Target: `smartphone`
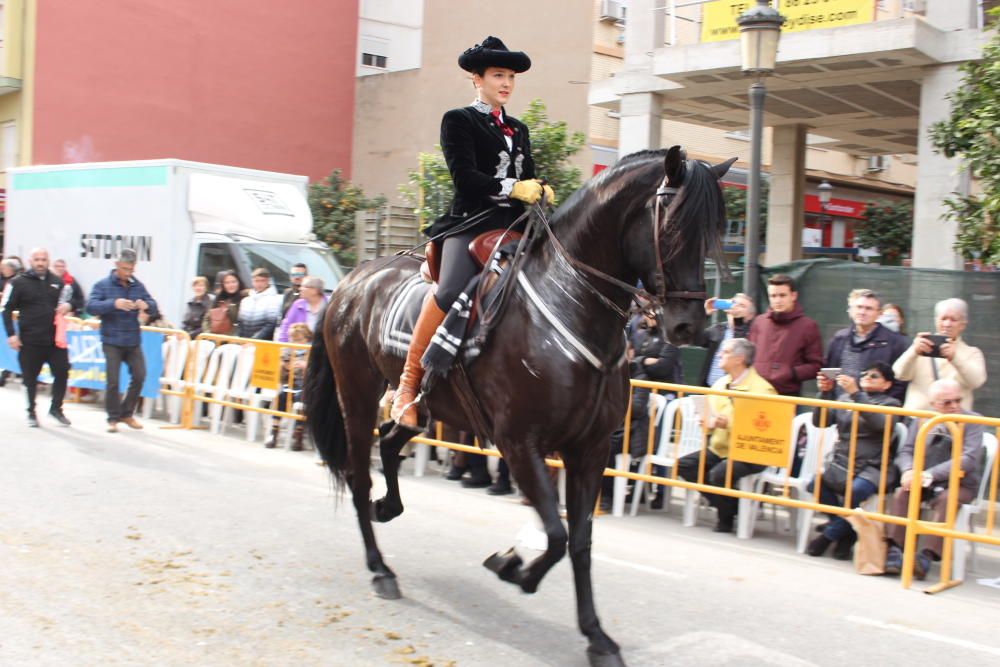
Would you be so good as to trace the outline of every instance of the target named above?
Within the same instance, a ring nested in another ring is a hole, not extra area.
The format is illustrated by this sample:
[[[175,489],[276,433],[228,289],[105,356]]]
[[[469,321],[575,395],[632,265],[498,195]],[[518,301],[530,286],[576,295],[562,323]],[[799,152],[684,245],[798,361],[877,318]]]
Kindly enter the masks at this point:
[[[934,357],[941,357],[941,353],[940,349],[942,345],[948,342],[948,337],[941,334],[928,334],[926,337],[933,345],[932,349],[927,356]]]
[[[842,373],[842,368],[821,368],[820,373],[830,380],[835,381],[837,375]]]
[[[733,299],[726,299],[716,298],[713,302],[712,307],[716,310],[724,311],[732,308],[734,304]]]

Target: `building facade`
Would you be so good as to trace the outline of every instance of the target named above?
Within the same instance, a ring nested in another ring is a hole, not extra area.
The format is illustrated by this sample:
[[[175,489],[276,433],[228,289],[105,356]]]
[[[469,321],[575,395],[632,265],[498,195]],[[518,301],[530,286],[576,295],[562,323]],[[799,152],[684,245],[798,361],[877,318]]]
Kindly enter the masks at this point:
[[[6,0],[1,3],[4,26],[4,54],[0,93],[0,153],[6,166],[158,158],[175,158],[302,174],[318,179],[338,168],[350,174],[356,67],[349,57],[357,47],[357,3],[298,0],[294,8],[267,0],[223,0],[207,3],[194,0],[144,0],[126,3],[83,3],[70,0]]]
[[[767,81],[763,162],[771,180],[765,265],[803,257],[802,239],[816,236],[804,231],[819,181],[826,180],[835,186],[845,214],[834,218],[828,229],[820,230],[833,243],[848,242],[851,224],[847,212],[867,195],[882,199],[915,197],[914,266],[957,269],[962,265],[952,246],[955,225],[942,221],[944,197],[963,188],[960,164],[935,153],[927,136],[930,125],[948,114],[947,94],[960,84],[959,64],[979,56],[984,39],[982,7],[976,0],[883,0],[833,0],[818,9],[816,3],[780,2],[777,8],[790,18],[782,30],[776,71]],[[739,156],[744,167],[749,153],[746,132],[749,120],[748,81],[740,70],[740,46],[734,18],[750,4],[719,1],[697,3],[650,0],[630,0],[626,3],[597,2],[602,16],[627,5],[627,16],[598,31],[598,45],[622,44],[621,60],[596,67],[589,99],[602,134],[593,143],[601,148],[616,139],[620,153],[683,142],[705,157]]]

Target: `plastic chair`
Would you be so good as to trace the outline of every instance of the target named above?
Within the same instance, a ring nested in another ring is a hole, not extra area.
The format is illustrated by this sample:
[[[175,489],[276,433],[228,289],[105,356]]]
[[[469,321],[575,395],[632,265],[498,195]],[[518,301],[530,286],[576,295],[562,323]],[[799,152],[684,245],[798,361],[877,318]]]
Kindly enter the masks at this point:
[[[163,371],[160,381],[161,389],[176,391],[182,391],[184,384],[184,375],[189,352],[191,347],[190,342],[180,337],[166,336],[163,342]],[[176,423],[179,419],[182,398],[178,396],[168,396],[160,394],[155,401],[148,401],[144,406],[144,416],[149,419],[156,405],[161,405],[166,412],[170,422]]]
[[[219,398],[236,402],[244,402],[249,403],[249,397],[256,389],[250,386],[250,382],[255,358],[255,345],[243,345],[237,356],[232,381]],[[227,426],[233,424],[236,409],[229,406],[222,406],[221,417],[212,422],[212,432],[219,433]],[[249,420],[258,418],[260,414],[252,411],[245,411],[244,417],[245,423],[249,424]]]
[[[762,493],[765,485],[782,486],[789,485],[790,493],[800,500],[808,495],[807,486],[814,477],[818,461],[826,456],[832,449],[837,440],[837,431],[835,423],[822,430],[812,424],[812,413],[805,413],[796,416],[793,420],[791,429],[792,447],[790,448],[788,464],[780,468],[770,466],[756,476],[751,490],[755,493]],[[748,501],[745,514],[741,505],[739,515],[738,536],[745,539],[752,537],[755,528],[759,501]],[[804,538],[808,536],[808,525],[812,518],[812,511],[800,510],[793,524],[801,544],[800,552],[804,552],[805,546]],[[807,439],[804,454],[797,477],[791,477],[790,472],[795,459],[798,434],[802,428],[806,429]]]
[[[986,451],[986,464],[976,497],[971,503],[960,505],[954,526],[955,531],[974,532],[974,526],[973,517],[986,507],[989,484],[993,464],[997,455],[998,443],[996,435],[987,432],[983,434],[983,447]],[[971,541],[955,539],[953,543],[952,580],[964,580],[966,570],[967,560],[971,557],[972,565],[975,569],[976,543]]]
[[[195,393],[209,398],[219,398],[223,396],[231,383],[236,360],[241,349],[241,345],[233,344],[225,344],[216,348],[210,356],[206,370],[201,382],[195,383]],[[216,422],[221,415],[221,406],[212,402],[209,406],[209,416],[212,423]],[[195,408],[194,415],[194,423],[199,424],[201,410]]]
[[[701,449],[702,429],[697,417],[694,401],[688,396],[668,402],[665,409],[661,407],[657,415],[658,419],[650,423],[660,425],[660,436],[655,453],[644,455],[639,461],[639,470],[643,472],[655,465],[670,469],[674,467],[677,458]],[[645,482],[637,479],[634,489],[630,515],[635,516],[642,501]],[[675,429],[675,424],[678,411],[681,413],[679,428]],[[671,493],[673,487],[664,486],[664,492]],[[670,502],[665,502],[664,507],[669,511]]]

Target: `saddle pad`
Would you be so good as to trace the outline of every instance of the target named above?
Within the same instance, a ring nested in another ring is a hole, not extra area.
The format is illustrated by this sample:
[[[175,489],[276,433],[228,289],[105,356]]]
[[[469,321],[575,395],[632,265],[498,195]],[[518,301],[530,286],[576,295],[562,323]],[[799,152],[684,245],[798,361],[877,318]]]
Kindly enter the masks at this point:
[[[419,273],[403,282],[392,297],[390,304],[383,317],[380,328],[380,346],[387,352],[405,359],[412,336],[413,329],[420,312],[425,297],[432,286],[424,281]]]

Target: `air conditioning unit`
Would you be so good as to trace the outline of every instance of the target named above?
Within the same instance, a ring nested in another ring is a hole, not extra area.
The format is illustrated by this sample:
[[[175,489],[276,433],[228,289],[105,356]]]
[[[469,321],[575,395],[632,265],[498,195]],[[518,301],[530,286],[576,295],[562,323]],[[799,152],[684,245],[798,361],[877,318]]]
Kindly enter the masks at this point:
[[[889,156],[883,155],[868,156],[867,162],[866,171],[870,173],[883,171],[889,166]]]
[[[601,13],[600,20],[606,22],[622,22],[625,20],[627,11],[626,2],[623,0],[602,0],[601,5]]]

